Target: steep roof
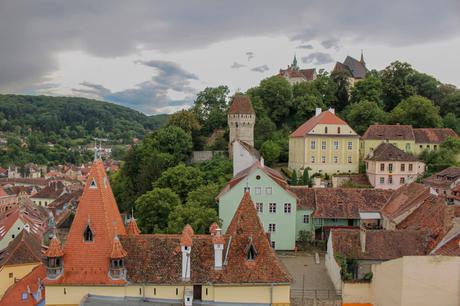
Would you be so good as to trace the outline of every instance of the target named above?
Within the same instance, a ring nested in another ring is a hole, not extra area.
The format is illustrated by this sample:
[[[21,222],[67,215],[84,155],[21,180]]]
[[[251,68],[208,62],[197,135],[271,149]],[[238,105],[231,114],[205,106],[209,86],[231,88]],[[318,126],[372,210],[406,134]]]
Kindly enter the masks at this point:
[[[136,220],[133,217],[128,220],[127,229],[126,231],[128,235],[139,235],[141,232],[139,228],[138,227]]]
[[[421,184],[417,183],[413,183],[402,186],[395,191],[391,197],[388,202],[382,210],[383,214],[390,219],[394,219],[396,218],[408,210],[418,206],[422,204],[430,195],[430,190],[425,186]]]
[[[30,233],[23,229],[16,238],[9,243],[7,247],[0,255],[0,267],[7,265],[12,265],[30,263],[34,263],[41,262],[42,258],[42,247],[41,240],[37,236]]]
[[[408,125],[386,125],[377,124],[373,125],[370,125],[362,137],[365,141],[366,139],[373,140],[415,140],[414,132],[413,131],[412,126]]]
[[[367,71],[367,70],[364,63],[348,55],[343,63],[348,69],[351,73],[352,77],[356,79],[362,79],[366,77]]]
[[[261,154],[260,156],[260,152],[251,145],[244,141],[238,140],[234,140],[234,142],[237,142],[253,156],[257,159],[260,160]]]
[[[446,140],[447,138],[452,137],[458,138],[459,136],[452,129],[448,128],[413,128],[416,143],[426,143],[439,144]]]
[[[314,210],[316,206],[315,203],[315,190],[312,188],[307,187],[309,186],[289,186],[288,188],[297,198],[298,199],[297,204],[297,209],[305,209]]]
[[[45,253],[44,256],[49,257],[61,257],[65,254],[64,253],[62,249],[61,244],[59,240],[55,235],[51,240],[49,244],[48,248]]]
[[[366,230],[365,253],[362,252],[360,240],[360,229],[331,229],[331,237],[335,254],[340,255],[348,259],[375,260],[389,260],[399,258],[405,256],[416,256],[428,254],[428,240],[426,231],[402,230],[393,231],[381,230]]]
[[[317,218],[355,219],[360,219],[359,212],[379,211],[384,207],[393,192],[392,190],[372,189],[346,188],[315,188],[316,199],[315,197],[316,208],[313,216]]]
[[[447,240],[442,242],[434,251],[433,253],[434,255],[455,256],[460,256],[460,230],[457,234],[451,237]]]
[[[289,137],[303,137],[315,128],[319,124],[327,124],[344,125],[348,125],[346,122],[333,113],[329,111],[324,111],[318,115],[311,118],[296,129]],[[333,130],[330,135],[335,135]],[[357,134],[355,134],[347,136],[353,136]],[[341,134],[336,134],[339,135]]]
[[[237,93],[234,97],[229,109],[228,113],[231,114],[255,114],[251,101],[249,97],[249,96],[238,94]]]
[[[271,247],[258,217],[257,213],[248,193],[246,193],[225,235],[219,241],[224,243],[224,264],[222,270],[215,270],[214,265],[214,252],[213,241],[216,237],[212,235],[197,235],[185,228],[183,234],[124,235],[119,238],[128,255],[125,260],[128,280],[134,283],[150,283],[173,284],[183,283],[181,276],[181,264],[182,256],[180,247],[185,234],[187,238],[187,244],[191,245],[190,283],[229,283],[233,284],[242,283],[290,283],[290,277],[284,268]],[[252,242],[257,251],[257,257],[253,260],[247,260],[245,252],[249,242]]]
[[[4,238],[4,237],[17,220],[19,217],[20,213],[18,208],[13,208],[12,210],[8,211],[4,214],[0,220],[0,240]]]
[[[392,144],[383,142],[377,146],[373,152],[368,155],[367,160],[374,161],[402,161],[415,162],[419,160],[416,157],[406,152],[401,150]]]
[[[56,280],[46,280],[47,283],[78,284],[119,284],[125,282],[121,280],[112,280],[108,275],[108,270],[114,239],[116,235],[125,235],[126,231],[124,226],[103,165],[102,160],[96,160],[93,164],[77,209],[76,214],[69,232],[64,249],[64,257],[63,259],[65,263],[64,274]],[[88,225],[93,233],[93,241],[85,242],[83,235]]]
[[[0,300],[0,305],[7,306],[28,305],[32,306],[39,305],[45,298],[45,290],[43,286],[42,281],[45,277],[45,268],[43,264],[37,266],[28,274],[8,288],[5,293]],[[27,299],[23,299],[23,293],[27,293]]]
[[[293,69],[289,68],[287,69],[280,69],[280,73],[277,75],[289,78],[303,78],[308,81],[314,80],[314,76],[316,72],[316,68],[306,69]]]

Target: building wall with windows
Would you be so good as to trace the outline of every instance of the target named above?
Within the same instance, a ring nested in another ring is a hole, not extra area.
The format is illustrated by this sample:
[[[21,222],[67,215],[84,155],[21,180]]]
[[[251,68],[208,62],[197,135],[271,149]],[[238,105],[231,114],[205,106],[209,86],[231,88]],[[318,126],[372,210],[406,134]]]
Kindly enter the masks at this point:
[[[424,173],[425,169],[425,164],[421,162],[393,161],[368,161],[366,163],[366,171],[369,181],[374,188],[387,189],[398,189],[400,186],[414,182],[418,177]]]
[[[24,228],[24,223],[21,218],[17,218],[17,219],[14,223],[9,229],[3,236],[4,237],[0,239],[0,251],[1,251],[8,247],[9,243],[17,237],[21,232]]]
[[[301,231],[306,231],[313,232],[314,230],[314,222],[312,217],[313,211],[314,210],[301,209],[297,209],[296,220],[296,238],[298,238],[300,230]]]
[[[368,156],[370,152],[376,149],[381,143],[386,142],[392,144],[401,150],[413,154],[418,154],[418,151],[416,149],[416,144],[414,140],[394,140],[390,139],[385,141],[386,140],[374,139],[361,139],[360,144],[360,155],[363,160]]]
[[[264,172],[260,169],[256,169],[227,192],[222,195],[218,198],[219,204],[219,217],[222,221],[222,229],[225,232],[234,215],[243,196],[246,187],[250,188],[250,195],[257,208],[259,216],[263,224],[265,231],[270,233],[270,240],[274,244],[274,248],[278,250],[292,250],[295,248],[296,228],[297,200],[294,195],[287,191],[279,185]]]
[[[35,267],[40,263],[26,263],[28,264],[5,265],[0,268],[0,299],[4,295],[5,291],[18,280],[22,279],[25,276],[32,271],[34,267]]]

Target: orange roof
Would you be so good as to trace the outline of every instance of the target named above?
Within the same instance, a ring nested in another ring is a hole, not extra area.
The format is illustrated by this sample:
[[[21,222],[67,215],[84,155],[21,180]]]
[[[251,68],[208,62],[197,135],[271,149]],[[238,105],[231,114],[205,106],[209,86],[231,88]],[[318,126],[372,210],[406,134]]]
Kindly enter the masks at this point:
[[[113,243],[112,251],[110,257],[112,259],[118,259],[123,258],[127,256],[127,252],[125,251],[118,238],[119,237],[115,237]]]
[[[45,277],[45,268],[43,264],[40,264],[33,269],[30,273],[25,276],[20,280],[10,287],[8,289],[3,296],[0,301],[0,305],[5,306],[28,305],[34,306],[37,305],[45,299],[45,291],[43,287],[42,288],[40,283]],[[27,294],[27,299],[23,299],[23,294]],[[41,294],[37,294],[40,289]]]
[[[61,244],[59,240],[55,235],[51,240],[48,248],[44,255],[47,257],[60,257],[64,256],[64,253],[61,247]]]
[[[209,231],[211,235],[215,235],[217,231],[218,228],[219,230],[219,225],[215,222],[211,224],[209,228]]]
[[[127,229],[127,234],[130,235],[139,235],[141,232],[139,228],[138,227],[136,220],[134,218],[130,218],[132,219],[129,219]]]
[[[316,125],[321,124],[349,125],[347,123],[336,115],[329,111],[325,111],[320,114],[311,118],[295,130],[290,136],[291,137],[302,137],[304,136],[312,130]]]
[[[193,242],[192,238],[194,234],[193,228],[188,224],[184,227],[180,241],[181,246],[192,246]]]
[[[113,246],[113,239],[118,235],[125,235],[126,231],[110,186],[103,164],[101,160],[96,160],[93,164],[80,200],[73,223],[70,229],[64,249],[64,255],[63,259],[65,263],[64,274],[56,280],[46,280],[46,283],[55,284],[59,283],[64,284],[87,284],[91,285],[102,284],[121,284],[126,281],[120,280],[112,280],[109,276],[108,269]],[[85,241],[83,235],[88,225],[91,229],[93,236],[93,241]]]
[[[250,98],[247,96],[239,94],[237,94],[233,99],[233,100],[228,112],[230,114],[255,114],[254,110],[252,106]]]

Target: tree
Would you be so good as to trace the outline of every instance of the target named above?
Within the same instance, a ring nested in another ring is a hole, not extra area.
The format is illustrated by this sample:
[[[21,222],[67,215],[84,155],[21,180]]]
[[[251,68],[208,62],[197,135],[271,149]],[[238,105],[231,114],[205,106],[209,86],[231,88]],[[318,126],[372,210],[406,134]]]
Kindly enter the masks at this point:
[[[169,188],[175,192],[184,202],[189,192],[195,189],[203,184],[203,175],[202,171],[197,168],[191,166],[187,166],[182,163],[174,167],[170,168],[163,172],[157,181],[153,184],[154,188]]]
[[[289,181],[289,184],[293,186],[298,185],[298,181],[297,172],[296,170],[293,170]]]
[[[210,225],[215,222],[218,222],[219,220],[217,213],[215,209],[203,207],[199,205],[187,203],[186,205],[180,206],[176,206],[169,216],[168,221],[168,232],[173,233],[180,233],[183,229],[186,224],[190,224],[194,230],[198,234],[202,234],[207,233]]]
[[[261,149],[261,153],[265,161],[268,165],[272,165],[276,163],[279,159],[280,153],[280,148],[278,144],[271,140],[266,140],[262,145]]]
[[[156,188],[146,193],[137,199],[135,203],[137,219],[142,232],[145,234],[150,233],[163,233],[167,228],[169,215],[175,208],[181,206],[181,202],[179,196],[170,189],[168,188]]]
[[[362,101],[357,103],[351,104],[343,111],[343,116],[346,121],[357,133],[362,135],[367,129],[371,124],[382,124],[386,122],[387,118],[387,114],[381,109],[377,103],[368,101]]]
[[[416,94],[427,98],[433,101],[439,94],[439,86],[441,83],[434,77],[427,74],[418,72],[414,70],[413,73],[408,76],[407,80],[408,84],[414,88]]]
[[[311,177],[309,175],[309,170],[311,170],[311,168],[307,167],[308,168],[304,169],[301,181],[302,186],[303,185],[305,185],[309,187],[312,187],[313,183]]]
[[[399,104],[391,113],[391,119],[393,123],[398,123],[411,125],[416,128],[427,127],[441,127],[442,123],[438,108],[431,101],[426,98],[419,96],[413,96],[406,99]]]
[[[217,210],[216,198],[219,193],[220,189],[219,185],[214,183],[209,184],[200,186],[196,189],[188,193],[187,199],[187,203],[197,205],[201,207],[210,208]]]
[[[351,95],[350,100],[351,103],[358,103],[364,101],[375,102],[378,106],[383,107],[382,92],[382,82],[378,76],[371,75],[362,80],[357,82],[351,91]]]
[[[449,113],[445,115],[443,121],[444,127],[453,129],[457,134],[460,134],[460,118],[456,117],[455,114],[451,113]]]
[[[161,152],[167,153],[173,156],[177,162],[181,161],[185,161],[189,156],[192,150],[192,140],[191,135],[187,133],[182,129],[176,126],[171,125],[162,128],[156,131],[152,136],[147,139],[146,143],[146,147],[159,150]]]
[[[206,184],[210,184],[215,183],[221,186],[225,185],[232,177],[233,173],[233,167],[232,162],[228,159],[220,155],[216,155],[210,160],[199,164],[198,167],[202,172],[205,185]]]
[[[259,149],[262,144],[262,143],[269,139],[272,135],[275,130],[276,132],[276,126],[267,115],[260,118],[256,116],[256,121],[254,129],[254,138],[255,147]]]
[[[410,84],[408,79],[412,75],[414,71],[410,64],[397,61],[395,61],[383,70],[380,75],[381,76],[383,93],[383,99],[385,106],[385,111],[390,111],[403,100],[415,94],[415,88]]]
[[[192,135],[196,135],[200,130],[201,129],[201,125],[197,116],[195,112],[188,110],[182,110],[175,113],[170,116],[168,121],[168,125],[171,125],[179,127],[186,132]]]
[[[301,82],[294,85],[293,88],[293,103],[292,107],[293,113],[293,118],[292,122],[291,127],[294,128],[298,126],[307,120],[314,115],[316,108],[324,108],[325,106],[321,94],[315,85],[317,85],[313,82]]]
[[[337,86],[336,99],[332,104],[332,105],[338,113],[339,112],[341,111],[348,105],[349,101],[349,93],[351,86],[349,77],[347,74],[340,72],[336,73],[331,74],[331,79],[335,82]]]
[[[263,102],[264,106],[267,111],[268,115],[273,122],[279,127],[283,124],[288,116],[292,101],[292,90],[291,86],[287,80],[281,77],[275,76],[262,80],[258,89],[257,94]]]
[[[216,129],[225,128],[227,124],[227,116],[228,104],[227,97],[229,93],[229,90],[227,86],[219,86],[214,88],[208,87],[198,93],[197,97],[194,103],[193,112],[195,112],[199,120],[202,125],[204,134],[209,135]]]
[[[458,90],[448,95],[442,99],[440,108],[443,115],[448,113],[452,113],[456,115],[458,118],[460,115],[460,90]]]
[[[457,159],[460,153],[460,140],[451,137],[446,140],[440,145],[440,149],[434,151],[430,151],[426,150],[421,153],[420,158],[425,162],[427,170],[425,174],[430,175],[436,172],[438,172],[446,168],[453,166],[458,166],[458,162]]]

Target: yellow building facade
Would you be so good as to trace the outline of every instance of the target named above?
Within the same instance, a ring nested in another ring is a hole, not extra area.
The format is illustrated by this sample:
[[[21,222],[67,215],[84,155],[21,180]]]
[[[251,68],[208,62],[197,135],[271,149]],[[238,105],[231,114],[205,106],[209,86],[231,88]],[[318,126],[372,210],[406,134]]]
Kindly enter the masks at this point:
[[[35,263],[30,263],[11,265],[5,265],[0,268],[0,299],[8,288],[16,282],[17,280],[21,279],[33,270],[39,263],[39,262]]]

